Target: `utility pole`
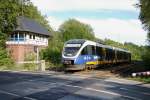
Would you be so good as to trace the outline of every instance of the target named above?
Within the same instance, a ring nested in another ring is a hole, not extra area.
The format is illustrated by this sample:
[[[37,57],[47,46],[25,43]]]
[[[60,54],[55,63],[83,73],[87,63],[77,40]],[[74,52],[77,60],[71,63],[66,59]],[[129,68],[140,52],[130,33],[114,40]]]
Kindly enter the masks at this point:
[[[38,70],[42,69],[40,67],[39,54],[39,49],[37,45],[36,48],[36,61]]]
[[[25,0],[21,0],[21,16],[23,16],[23,1]]]
[[[36,47],[37,51],[37,63],[39,63],[39,51],[38,46]]]

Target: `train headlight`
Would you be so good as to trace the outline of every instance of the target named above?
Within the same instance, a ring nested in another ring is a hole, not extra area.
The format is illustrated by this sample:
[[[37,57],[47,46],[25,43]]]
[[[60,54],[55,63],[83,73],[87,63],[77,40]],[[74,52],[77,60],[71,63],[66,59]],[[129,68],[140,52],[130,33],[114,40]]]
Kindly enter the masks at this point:
[[[64,60],[64,64],[71,64],[71,60]]]

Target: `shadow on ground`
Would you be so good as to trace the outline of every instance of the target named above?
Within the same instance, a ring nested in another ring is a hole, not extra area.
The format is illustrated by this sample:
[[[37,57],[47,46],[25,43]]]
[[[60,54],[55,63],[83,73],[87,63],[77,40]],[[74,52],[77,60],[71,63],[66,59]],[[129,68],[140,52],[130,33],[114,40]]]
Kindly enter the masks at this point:
[[[97,80],[87,78],[79,81],[75,81],[75,80],[70,83],[68,83],[68,85],[72,85],[70,86],[62,85],[59,85],[55,87],[52,87],[48,86],[46,90],[40,91],[35,89],[38,89],[39,89],[41,85],[36,85],[40,82],[52,83],[52,80],[56,82],[62,82],[69,81],[69,79],[59,78],[54,78],[52,74],[51,77],[46,75],[40,75],[26,74],[16,73],[4,72],[0,72],[1,79],[3,79],[0,82],[0,86],[3,85],[7,86],[7,89],[5,90],[12,91],[14,90],[11,88],[12,84],[15,85],[16,83],[25,82],[32,79],[34,81],[28,81],[30,84],[31,82],[33,86],[36,86],[36,88],[35,87],[33,88],[37,91],[33,93],[30,93],[30,90],[28,85],[24,83],[24,87],[20,87],[22,88],[16,86],[17,89],[14,89],[15,90],[14,92],[18,93],[23,96],[15,99],[13,100],[25,100],[27,99],[23,97],[28,97],[33,98],[39,100],[57,100],[62,98],[62,100],[79,100],[77,99],[84,100],[127,100],[135,100],[136,98],[140,99],[149,100],[150,94],[148,94],[148,91],[150,91],[150,88],[146,88],[141,85],[143,84],[127,85],[129,84],[118,83],[105,81],[104,82],[105,78]],[[84,89],[85,88],[93,88],[101,90],[102,88],[105,90],[113,92],[119,94],[119,95],[112,96],[101,92],[91,90],[87,91],[83,91]],[[98,86],[94,84],[104,84],[108,86]],[[29,90],[28,94],[26,94],[22,91],[26,91],[28,88]],[[71,87],[71,86],[79,86],[77,87]],[[7,78],[7,80],[4,79]],[[11,90],[9,89],[10,87],[11,89]],[[79,88],[82,87],[84,88]],[[125,89],[127,90],[122,90]],[[147,91],[147,95],[146,93]]]

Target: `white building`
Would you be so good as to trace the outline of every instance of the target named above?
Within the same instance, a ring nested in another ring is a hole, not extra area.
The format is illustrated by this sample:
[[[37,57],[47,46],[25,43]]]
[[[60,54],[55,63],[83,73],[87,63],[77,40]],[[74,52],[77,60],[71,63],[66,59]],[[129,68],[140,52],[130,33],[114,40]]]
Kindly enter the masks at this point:
[[[24,61],[24,59],[25,55],[26,55],[31,52],[36,52],[36,48],[39,48],[40,49],[45,47],[48,46],[48,38],[53,35],[50,33],[49,32],[46,28],[41,25],[34,20],[26,17],[21,16],[17,18],[17,25],[18,25],[16,29],[11,33],[10,32],[9,39],[6,43],[7,47],[7,48],[9,51],[12,57],[16,62],[23,61]]]

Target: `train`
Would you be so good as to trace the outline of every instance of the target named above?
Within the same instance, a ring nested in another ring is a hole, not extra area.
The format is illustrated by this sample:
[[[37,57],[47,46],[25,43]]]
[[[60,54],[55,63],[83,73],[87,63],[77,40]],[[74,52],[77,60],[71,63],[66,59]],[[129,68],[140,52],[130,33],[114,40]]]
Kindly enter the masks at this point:
[[[99,43],[92,41],[84,39],[72,39],[65,42],[62,53],[62,59],[61,59],[64,66],[66,66],[66,70],[81,70],[92,69],[100,66],[101,65],[110,65],[122,63],[130,63],[131,61],[131,52],[127,50],[110,46],[109,45],[105,45],[101,43]]]

